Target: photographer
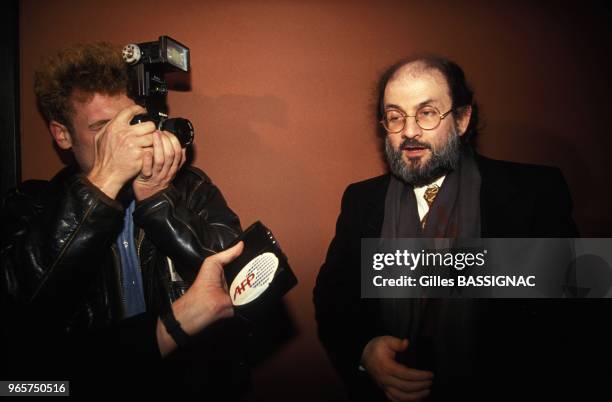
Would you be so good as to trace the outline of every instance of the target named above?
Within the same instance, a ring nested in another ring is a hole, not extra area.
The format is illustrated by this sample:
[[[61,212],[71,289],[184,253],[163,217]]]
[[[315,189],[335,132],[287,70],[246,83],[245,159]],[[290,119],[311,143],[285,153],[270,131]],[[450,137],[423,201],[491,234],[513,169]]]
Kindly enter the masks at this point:
[[[12,343],[9,347],[16,357],[5,370],[16,378],[55,377],[59,379],[109,377],[146,378],[147,365],[173,349],[173,340],[183,344],[190,324],[177,319],[185,328],[175,326],[171,311],[187,302],[176,301],[196,278],[203,260],[227,246],[241,232],[239,219],[227,205],[220,191],[203,172],[185,165],[185,151],[171,133],[158,131],[152,122],[129,125],[133,117],[146,111],[127,96],[128,76],[120,51],[108,43],[71,46],[47,59],[35,75],[35,91],[39,107],[57,147],[73,157],[73,162],[50,181],[29,180],[2,199],[2,258],[0,282],[6,335]],[[158,349],[140,337],[142,325],[151,325],[150,331],[157,334]],[[123,348],[108,353],[113,335]],[[120,354],[122,359],[106,365],[97,358],[107,361]],[[128,348],[138,357],[133,359],[127,353]],[[97,394],[98,388],[85,390]],[[163,318],[158,326],[156,317]]]

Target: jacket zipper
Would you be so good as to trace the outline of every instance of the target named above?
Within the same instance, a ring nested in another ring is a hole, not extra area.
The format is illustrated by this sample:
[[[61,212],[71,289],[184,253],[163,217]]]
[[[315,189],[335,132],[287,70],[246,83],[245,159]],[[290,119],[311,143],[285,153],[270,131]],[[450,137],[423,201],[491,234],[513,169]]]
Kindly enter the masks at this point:
[[[141,250],[145,234],[144,230],[142,228],[138,228],[138,233],[136,237],[136,249],[138,261],[138,266],[140,269],[141,280],[144,299],[145,303],[145,307],[148,312],[149,308],[149,304],[150,304],[147,300],[147,284],[145,281],[145,277],[143,274],[143,264],[141,256]]]
[[[141,248],[144,238],[144,230],[140,228],[138,229],[137,244],[137,256],[139,259],[140,262],[141,252]],[[139,265],[142,267],[142,266],[140,263]]]

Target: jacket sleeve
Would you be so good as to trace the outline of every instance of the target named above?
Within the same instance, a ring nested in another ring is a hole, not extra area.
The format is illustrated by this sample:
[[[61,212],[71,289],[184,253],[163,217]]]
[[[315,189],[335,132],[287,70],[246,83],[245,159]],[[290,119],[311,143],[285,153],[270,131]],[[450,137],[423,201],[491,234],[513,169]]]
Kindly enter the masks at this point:
[[[361,240],[359,227],[358,198],[350,185],[343,196],[340,216],[337,221],[335,236],[330,245],[326,259],[319,272],[314,290],[314,303],[319,337],[332,363],[344,381],[348,384],[358,382],[361,374],[358,369],[364,347],[373,337],[377,336],[372,301],[360,297],[360,254]]]
[[[2,245],[1,254],[2,264],[1,273],[2,293],[13,302],[21,305],[41,307],[45,311],[71,311],[70,304],[79,299],[81,292],[88,288],[86,284],[92,281],[100,265],[93,263],[98,260],[116,237],[123,221],[123,208],[115,201],[106,196],[82,176],[74,176],[60,183],[36,181],[25,182],[2,199]]]
[[[220,191],[203,172],[194,168],[184,168],[168,188],[138,203],[134,212],[134,222],[144,230],[147,236],[160,251],[176,262],[177,269],[182,278],[189,282],[193,281],[204,259],[228,246],[241,232],[239,218],[228,206]]]

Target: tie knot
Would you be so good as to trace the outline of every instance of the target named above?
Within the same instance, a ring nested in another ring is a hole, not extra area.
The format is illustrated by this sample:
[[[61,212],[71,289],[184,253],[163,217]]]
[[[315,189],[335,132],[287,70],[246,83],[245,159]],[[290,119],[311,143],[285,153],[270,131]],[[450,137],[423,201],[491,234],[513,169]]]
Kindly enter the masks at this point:
[[[424,194],[424,198],[429,206],[430,208],[439,190],[439,186],[435,184],[433,184],[427,188]]]

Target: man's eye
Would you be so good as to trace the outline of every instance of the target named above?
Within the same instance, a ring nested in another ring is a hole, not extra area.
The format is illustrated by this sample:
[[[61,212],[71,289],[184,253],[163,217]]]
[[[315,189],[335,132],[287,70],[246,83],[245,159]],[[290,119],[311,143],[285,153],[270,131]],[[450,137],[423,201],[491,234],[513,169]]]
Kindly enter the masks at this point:
[[[434,109],[423,109],[419,111],[419,115],[426,118],[432,117],[438,114],[436,112]]]
[[[393,111],[392,112],[388,112],[386,116],[387,121],[391,122],[395,122],[399,121],[403,119],[403,115],[397,112]]]

